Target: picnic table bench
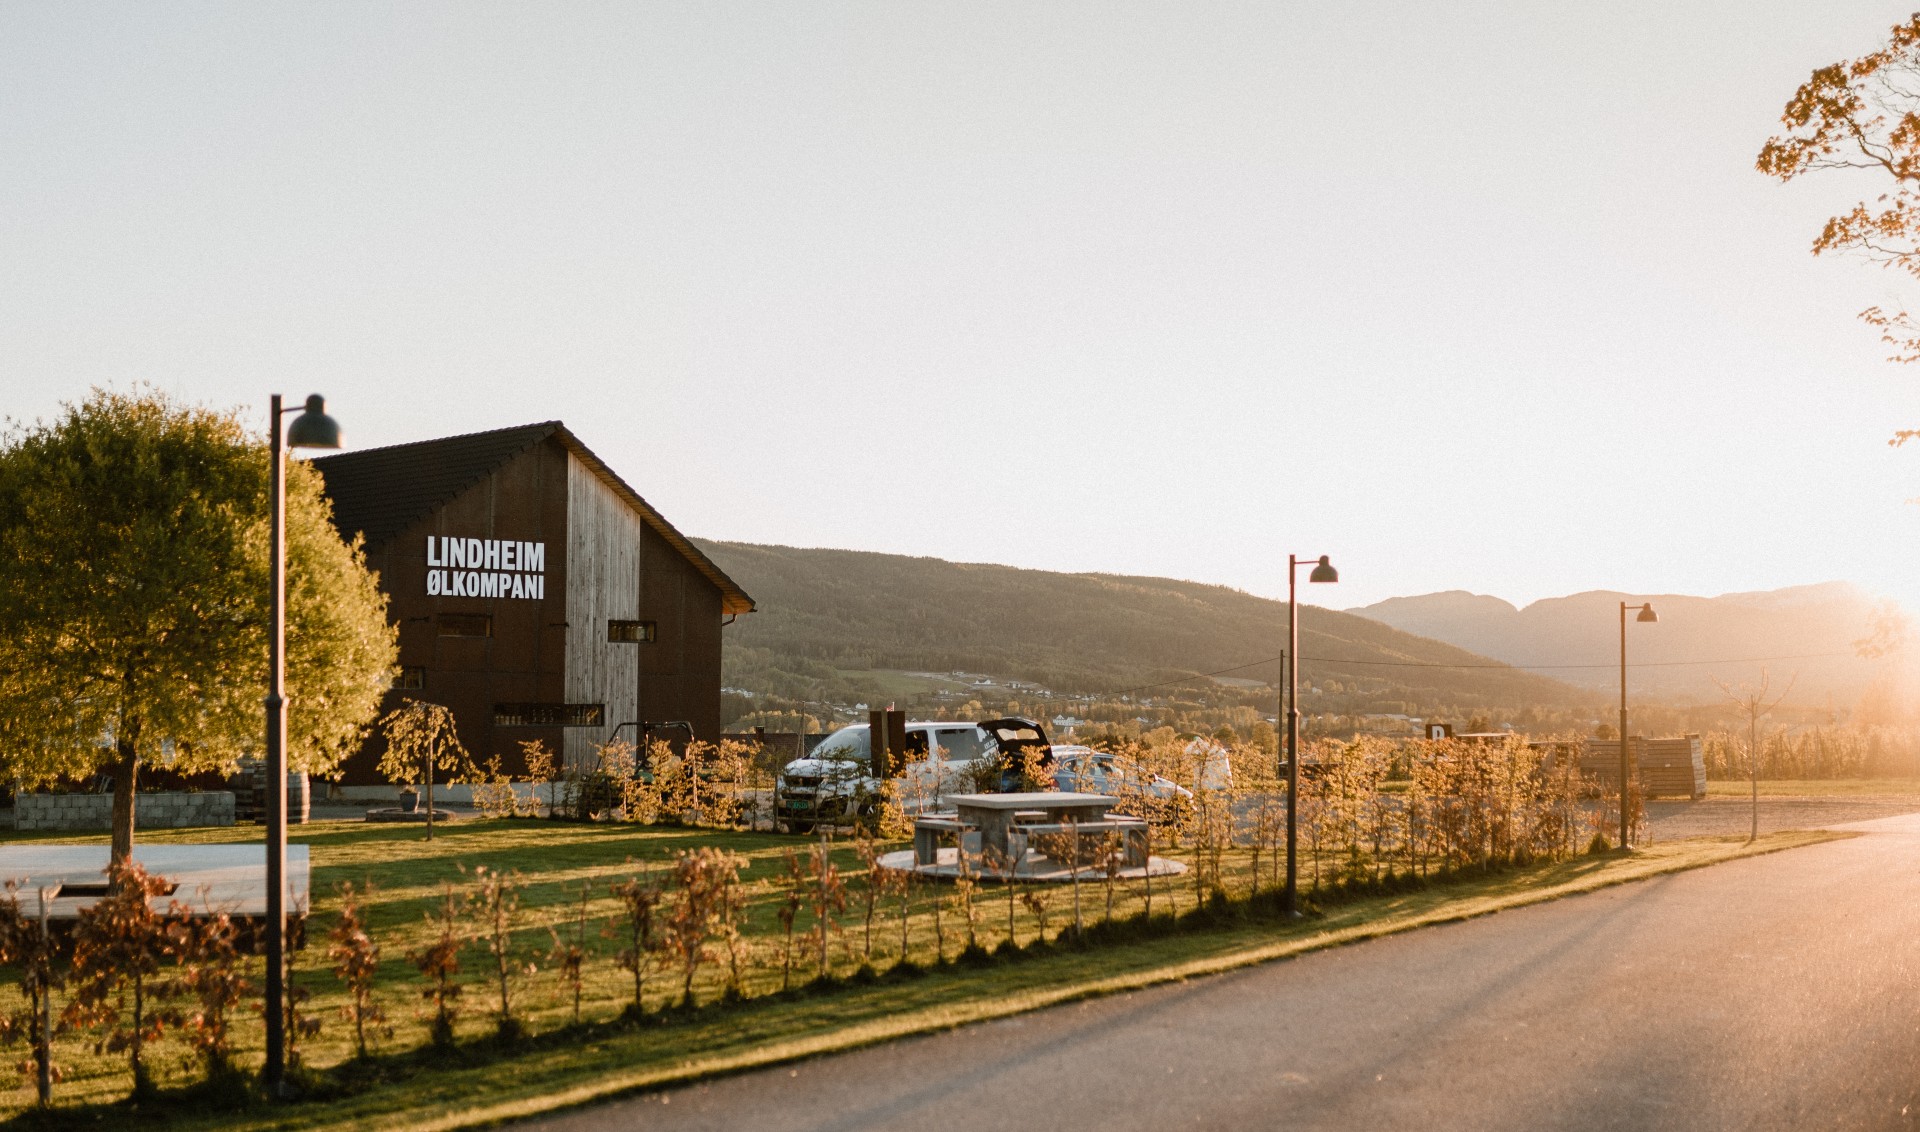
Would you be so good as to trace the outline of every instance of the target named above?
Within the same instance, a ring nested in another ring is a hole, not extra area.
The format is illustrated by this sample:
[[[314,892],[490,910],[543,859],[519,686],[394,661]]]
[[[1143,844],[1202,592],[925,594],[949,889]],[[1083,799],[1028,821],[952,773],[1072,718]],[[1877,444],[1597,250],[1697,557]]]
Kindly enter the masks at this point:
[[[1144,866],[1148,858],[1147,822],[1135,817],[1107,817],[1107,812],[1121,800],[1109,795],[1066,792],[1025,792],[1021,793],[954,795],[945,800],[954,806],[954,813],[922,816],[915,822],[915,862],[922,865],[936,863],[940,842],[949,835],[963,841],[967,834],[978,832],[981,856],[1008,869],[1025,854],[1030,837],[1037,835],[1119,834],[1125,865]]]

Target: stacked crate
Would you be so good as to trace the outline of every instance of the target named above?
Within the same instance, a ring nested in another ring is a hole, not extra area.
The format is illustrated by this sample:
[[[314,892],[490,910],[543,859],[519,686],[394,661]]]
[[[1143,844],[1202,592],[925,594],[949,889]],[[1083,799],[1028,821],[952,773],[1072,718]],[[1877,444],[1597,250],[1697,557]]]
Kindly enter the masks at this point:
[[[1696,800],[1705,796],[1706,786],[1702,741],[1699,735],[1650,739],[1636,736],[1628,739],[1628,755],[1648,797],[1687,797]],[[1618,789],[1621,745],[1617,742],[1591,739],[1586,742],[1581,759],[1581,773],[1599,781],[1603,788]]]

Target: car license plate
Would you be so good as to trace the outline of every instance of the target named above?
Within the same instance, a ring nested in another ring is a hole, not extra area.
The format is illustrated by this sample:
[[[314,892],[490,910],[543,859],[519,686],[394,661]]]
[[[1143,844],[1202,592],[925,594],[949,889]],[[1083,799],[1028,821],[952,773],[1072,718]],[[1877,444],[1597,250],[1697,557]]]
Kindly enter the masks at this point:
[[[800,799],[793,799],[788,801],[787,808],[794,810],[805,810],[810,809],[812,804],[810,800]]]

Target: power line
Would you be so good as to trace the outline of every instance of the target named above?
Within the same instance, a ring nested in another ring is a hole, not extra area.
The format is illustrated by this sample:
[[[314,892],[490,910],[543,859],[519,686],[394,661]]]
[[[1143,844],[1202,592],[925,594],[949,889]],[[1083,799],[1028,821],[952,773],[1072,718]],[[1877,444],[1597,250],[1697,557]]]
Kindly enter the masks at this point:
[[[1451,664],[1435,662],[1402,662],[1304,657],[1300,659],[1321,663],[1381,666],[1426,667],[1458,669],[1508,669],[1519,670],[1614,669],[1619,667],[1617,662],[1590,664]],[[1633,662],[1626,666],[1631,668],[1760,663],[1776,661],[1853,656],[1853,652],[1829,652],[1825,653],[1753,658],[1734,658],[1657,662]]]
[[[1465,670],[1507,670],[1512,671],[1616,669],[1618,662],[1575,664],[1496,664],[1366,660],[1302,656],[1301,660],[1317,663],[1381,667],[1405,667]],[[1130,695],[1137,692],[1196,681],[1247,669],[1281,662],[1285,656],[1277,656],[1211,672],[1202,673],[1122,690],[1072,697],[1090,702],[1096,699]],[[1743,664],[1852,656],[1851,651],[1765,657],[1629,663],[1627,668],[1670,667],[1727,664]]]

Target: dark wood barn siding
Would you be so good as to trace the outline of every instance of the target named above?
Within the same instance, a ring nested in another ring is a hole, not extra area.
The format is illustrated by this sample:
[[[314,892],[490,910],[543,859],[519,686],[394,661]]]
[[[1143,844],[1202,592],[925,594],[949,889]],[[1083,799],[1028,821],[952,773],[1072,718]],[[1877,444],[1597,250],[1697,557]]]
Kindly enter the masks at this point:
[[[651,646],[643,646],[640,694],[643,711],[649,721],[687,720],[701,739],[717,740],[720,733],[720,689],[722,634],[721,590],[690,561],[671,547],[658,533],[649,528],[644,536],[641,579],[641,617],[658,622],[658,639]]]
[[[425,688],[412,691],[389,692],[383,712],[411,697],[448,706],[455,714],[462,742],[482,762],[497,753],[509,773],[525,773],[519,741],[539,738],[558,753],[563,743],[562,728],[494,728],[492,707],[499,702],[564,702],[567,540],[567,452],[558,442],[538,443],[368,555],[390,598],[390,613],[399,627],[401,665],[425,668]],[[428,596],[425,540],[430,536],[534,540],[547,544],[544,600]],[[440,613],[483,613],[493,617],[493,636],[483,639],[440,637]],[[356,786],[384,782],[375,771],[383,744],[377,735],[343,766],[343,781]]]
[[[719,738],[721,621],[726,611],[749,612],[752,600],[557,421],[318,459],[344,532],[366,534],[370,565],[379,573],[399,632],[401,666],[424,670],[424,687],[389,692],[384,711],[410,696],[452,708],[463,743],[481,763],[497,755],[508,774],[525,774],[521,742],[539,739],[554,753],[584,763],[620,722],[688,720],[702,740]],[[428,537],[537,541],[545,547],[543,599],[428,596]],[[603,721],[592,726],[495,727],[495,706],[508,703],[602,705]],[[377,734],[342,767],[342,781],[357,786],[383,783],[375,769],[384,745]],[[657,640],[649,644],[610,642],[607,622],[634,618],[656,622]],[[442,637],[442,617],[451,614],[486,615],[493,619],[490,637]]]

